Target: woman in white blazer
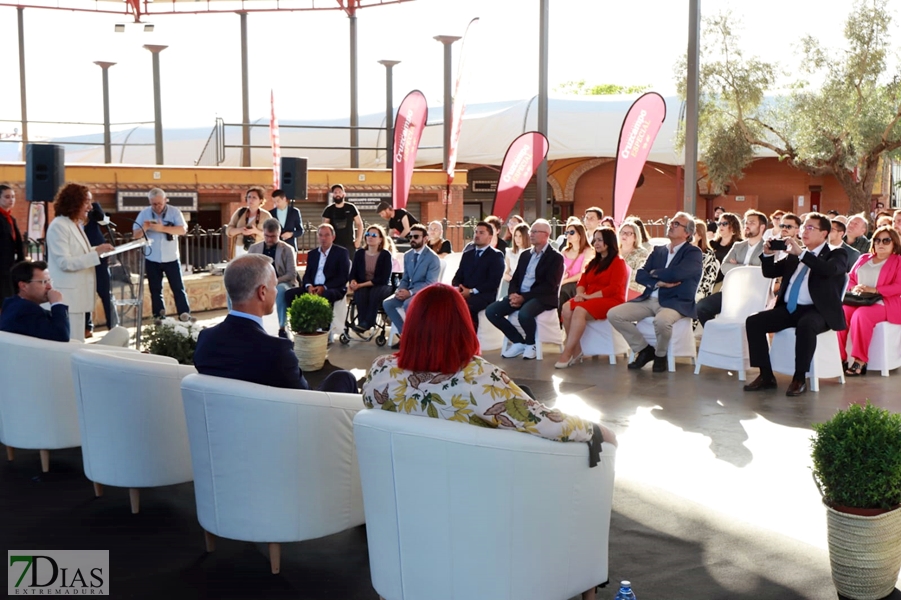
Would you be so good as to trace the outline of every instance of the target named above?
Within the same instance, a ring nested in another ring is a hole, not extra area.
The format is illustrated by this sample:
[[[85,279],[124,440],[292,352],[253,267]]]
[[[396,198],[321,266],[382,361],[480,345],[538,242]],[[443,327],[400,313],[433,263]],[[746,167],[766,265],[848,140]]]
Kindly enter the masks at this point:
[[[71,183],[61,188],[54,201],[55,217],[49,226],[46,236],[49,274],[53,280],[53,287],[63,294],[63,303],[69,307],[70,338],[85,341],[85,313],[93,310],[95,293],[95,266],[100,263],[100,254],[112,250],[113,246],[106,243],[92,248],[82,228],[91,209],[92,195],[87,186]]]

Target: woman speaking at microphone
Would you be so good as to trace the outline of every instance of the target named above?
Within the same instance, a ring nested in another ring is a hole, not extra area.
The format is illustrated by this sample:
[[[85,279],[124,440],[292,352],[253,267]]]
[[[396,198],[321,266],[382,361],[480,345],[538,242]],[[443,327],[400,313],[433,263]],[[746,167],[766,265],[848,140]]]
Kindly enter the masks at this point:
[[[92,194],[85,185],[70,183],[59,190],[53,204],[55,217],[48,227],[47,238],[48,269],[53,282],[53,287],[62,293],[64,302],[69,308],[70,331],[72,338],[84,341],[85,327],[85,314],[93,311],[95,290],[95,266],[100,264],[100,254],[113,250],[113,245],[106,243],[92,247],[85,234],[83,226],[92,207]]]

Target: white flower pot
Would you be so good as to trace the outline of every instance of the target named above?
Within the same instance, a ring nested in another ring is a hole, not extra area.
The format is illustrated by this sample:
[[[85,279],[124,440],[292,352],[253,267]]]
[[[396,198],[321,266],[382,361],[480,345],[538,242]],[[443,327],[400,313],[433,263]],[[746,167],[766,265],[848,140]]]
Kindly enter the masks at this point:
[[[828,543],[833,580],[838,593],[854,600],[878,600],[887,596],[894,590],[901,565],[901,509],[897,509],[874,516],[861,516],[837,511],[827,506]]]
[[[328,332],[322,332],[313,334],[295,334],[294,345],[296,354],[300,367],[303,371],[317,371],[323,368],[326,359],[328,346]]]

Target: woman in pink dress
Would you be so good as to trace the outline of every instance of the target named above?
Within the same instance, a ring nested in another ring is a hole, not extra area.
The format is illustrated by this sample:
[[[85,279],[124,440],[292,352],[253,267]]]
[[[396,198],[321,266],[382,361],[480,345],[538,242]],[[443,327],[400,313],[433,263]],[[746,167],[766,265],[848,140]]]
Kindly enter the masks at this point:
[[[566,303],[563,309],[563,321],[566,332],[566,344],[558,362],[554,364],[556,369],[569,368],[577,361],[581,361],[582,355],[580,341],[588,322],[605,319],[609,309],[624,302],[628,277],[628,269],[626,263],[619,255],[617,233],[612,229],[605,226],[595,230],[592,238],[595,256],[587,265],[577,285],[576,295]]]

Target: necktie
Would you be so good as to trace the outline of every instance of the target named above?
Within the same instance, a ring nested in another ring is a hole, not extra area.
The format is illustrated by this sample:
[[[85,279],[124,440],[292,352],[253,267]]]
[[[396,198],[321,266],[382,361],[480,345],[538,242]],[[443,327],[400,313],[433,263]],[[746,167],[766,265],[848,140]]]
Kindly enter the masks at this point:
[[[807,265],[803,265],[797,276],[791,286],[788,292],[787,307],[789,313],[794,313],[798,304],[798,298],[802,282],[809,268]]]
[[[482,249],[478,249],[480,250],[476,250],[476,256],[477,260],[483,255],[481,254],[485,251]]]
[[[418,264],[419,255],[418,253],[414,253],[413,258],[413,270],[415,271],[416,268]]]

